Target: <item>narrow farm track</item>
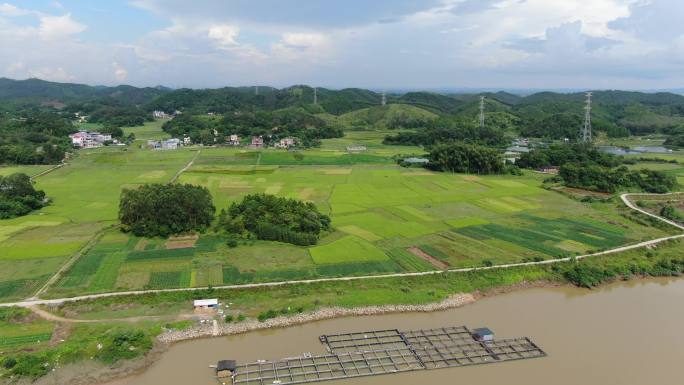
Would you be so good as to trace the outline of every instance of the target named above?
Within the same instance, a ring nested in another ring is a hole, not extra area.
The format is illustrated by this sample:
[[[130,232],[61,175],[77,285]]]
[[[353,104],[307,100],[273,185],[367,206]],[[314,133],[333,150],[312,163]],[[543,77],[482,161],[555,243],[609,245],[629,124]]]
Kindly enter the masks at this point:
[[[133,323],[141,321],[176,321],[185,320],[193,318],[193,315],[189,314],[184,314],[172,316],[136,316],[121,318],[99,319],[75,319],[62,317],[49,312],[35,305],[31,305],[26,307],[38,316],[49,321],[65,323],[90,323],[113,322],[129,322]]]
[[[39,173],[31,176],[31,180],[35,180],[34,179],[45,175],[52,172],[53,171],[65,166],[66,164],[67,163],[63,160],[60,164],[57,165]]]
[[[608,255],[655,245],[667,241],[679,239],[684,239],[684,233],[623,246],[595,253],[578,256],[553,259],[536,262],[528,262],[507,264],[484,267],[463,268],[412,273],[402,273],[377,275],[299,280],[249,284],[214,286],[213,289],[244,289],[270,287],[343,281],[356,281],[381,278],[410,277],[469,272],[530,266],[554,264],[598,256]],[[38,305],[58,305],[64,303],[118,296],[127,296],[162,293],[207,290],[209,287],[196,287],[194,288],[158,289],[104,293],[53,299],[28,299],[24,301],[5,303],[0,303],[0,307],[8,307],[12,306],[27,307]],[[683,231],[684,226],[648,212],[638,207],[629,200],[630,195],[647,195],[645,194],[623,194],[619,197],[629,208],[669,224]],[[653,196],[672,195],[670,194],[648,194]]]
[[[170,184],[175,182],[181,175],[183,173],[188,170],[192,166],[194,162],[199,156],[201,152],[201,150],[197,150],[197,151],[192,159],[180,170],[179,170],[169,182]]]
[[[46,281],[46,283],[37,290],[31,299],[36,299],[43,293],[51,286],[56,283],[69,268],[80,259],[82,255],[86,253],[89,249],[93,247],[102,236],[106,230],[107,230],[111,227],[107,227],[97,232],[88,242],[71,257],[65,262],[55,274]]]

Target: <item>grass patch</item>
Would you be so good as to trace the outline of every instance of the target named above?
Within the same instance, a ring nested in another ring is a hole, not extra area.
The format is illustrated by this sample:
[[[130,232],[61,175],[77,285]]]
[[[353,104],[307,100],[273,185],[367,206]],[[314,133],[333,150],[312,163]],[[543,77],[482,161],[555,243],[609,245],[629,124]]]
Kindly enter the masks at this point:
[[[355,236],[346,236],[329,244],[310,248],[309,251],[315,264],[330,264],[369,261],[384,261],[390,258],[371,243]]]

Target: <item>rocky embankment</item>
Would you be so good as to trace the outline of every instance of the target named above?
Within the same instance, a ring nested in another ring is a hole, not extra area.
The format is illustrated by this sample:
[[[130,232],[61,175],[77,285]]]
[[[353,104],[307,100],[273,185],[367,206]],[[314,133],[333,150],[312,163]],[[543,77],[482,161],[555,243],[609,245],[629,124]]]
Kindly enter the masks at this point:
[[[459,307],[476,301],[475,297],[471,294],[456,294],[440,302],[422,305],[393,305],[373,306],[354,308],[347,308],[335,307],[322,309],[314,312],[290,316],[284,316],[271,319],[261,322],[255,320],[232,324],[213,324],[209,323],[182,330],[175,330],[162,333],[158,338],[160,342],[169,343],[190,339],[239,334],[255,330],[291,326],[309,322],[348,316],[359,316],[409,312],[430,312],[444,310]]]

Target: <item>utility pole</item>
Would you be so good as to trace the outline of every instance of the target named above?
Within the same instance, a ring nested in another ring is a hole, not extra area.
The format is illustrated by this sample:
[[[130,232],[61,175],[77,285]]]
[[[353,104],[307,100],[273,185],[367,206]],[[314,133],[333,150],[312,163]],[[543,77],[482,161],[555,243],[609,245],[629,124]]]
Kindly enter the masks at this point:
[[[584,124],[581,130],[580,137],[581,142],[587,143],[592,141],[591,113],[591,102],[592,92],[586,92],[586,103],[584,108],[585,110],[585,117]]]
[[[384,90],[382,93],[381,105],[384,106],[385,106],[387,102],[386,98],[386,94]]]
[[[485,118],[484,114],[485,104],[485,96],[480,96],[480,101],[479,112],[480,110],[479,117],[479,124],[481,129],[483,129],[485,124]]]
[[[317,87],[314,87],[313,92],[314,90],[313,99],[313,104],[316,105],[317,105],[318,100],[317,99]]]

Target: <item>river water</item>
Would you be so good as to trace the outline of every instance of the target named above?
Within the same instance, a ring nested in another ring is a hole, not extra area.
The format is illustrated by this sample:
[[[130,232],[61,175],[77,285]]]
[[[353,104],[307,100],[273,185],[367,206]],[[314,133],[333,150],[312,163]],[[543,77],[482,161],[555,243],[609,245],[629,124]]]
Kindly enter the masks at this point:
[[[548,357],[543,358],[475,366],[403,373],[328,382],[332,384],[356,385],[360,384],[381,385],[450,384],[562,385],[567,384],[636,385],[684,383],[682,368],[684,357],[684,279],[655,279],[617,283],[594,290],[571,288],[528,289],[483,299],[474,304],[453,310],[431,313],[403,314],[342,318],[280,329],[254,332],[242,335],[184,342],[173,345],[158,362],[141,374],[107,385],[217,385],[209,366],[220,359],[235,359],[240,362],[296,356],[304,352],[323,353],[324,349],[317,337],[323,334],[380,329],[413,329],[460,325],[471,327],[489,326],[498,338],[528,336],[548,353]]]

